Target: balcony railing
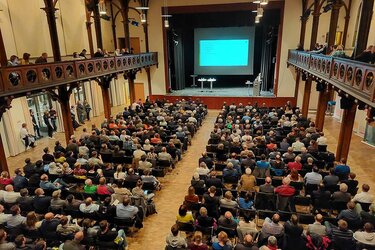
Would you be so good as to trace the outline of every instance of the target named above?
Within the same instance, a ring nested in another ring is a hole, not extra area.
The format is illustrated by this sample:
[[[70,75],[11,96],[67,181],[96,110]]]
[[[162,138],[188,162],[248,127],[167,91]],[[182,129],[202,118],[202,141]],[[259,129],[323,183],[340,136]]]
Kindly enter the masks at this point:
[[[289,50],[288,59],[288,65],[291,65],[305,73],[323,81],[331,84],[342,91],[350,95],[368,105],[375,107],[375,87],[374,89],[375,81],[374,77],[375,75],[375,65],[369,64],[347,59],[339,58],[318,54],[314,54],[307,52],[293,50]]]
[[[74,82],[78,82],[96,78],[102,76],[111,74],[120,73],[136,69],[145,68],[158,64],[158,55],[155,51],[150,53],[146,53],[113,57],[95,58],[83,60],[66,61],[42,64],[34,64],[10,67],[5,67],[0,69],[1,78],[0,83],[0,97],[13,95],[20,96],[27,94],[28,92],[52,88],[57,86]]]

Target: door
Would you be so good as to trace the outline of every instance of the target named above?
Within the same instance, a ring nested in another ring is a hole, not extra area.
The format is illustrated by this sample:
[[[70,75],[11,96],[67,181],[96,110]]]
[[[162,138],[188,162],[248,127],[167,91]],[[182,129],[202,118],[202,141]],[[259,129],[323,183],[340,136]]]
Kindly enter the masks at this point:
[[[134,83],[135,93],[135,99],[137,102],[140,98],[143,103],[145,100],[144,87],[144,83]]]
[[[133,50],[133,54],[137,54],[141,53],[140,44],[140,38],[138,37],[132,37],[131,36],[130,41],[131,46],[130,46]]]

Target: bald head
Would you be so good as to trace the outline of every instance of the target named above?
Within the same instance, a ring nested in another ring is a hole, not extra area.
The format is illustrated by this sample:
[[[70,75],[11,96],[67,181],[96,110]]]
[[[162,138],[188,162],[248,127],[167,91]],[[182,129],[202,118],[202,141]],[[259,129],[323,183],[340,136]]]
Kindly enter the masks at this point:
[[[15,190],[14,189],[12,185],[10,184],[6,186],[5,189],[7,192],[11,192]]]
[[[272,218],[272,221],[275,223],[279,223],[280,219],[280,218],[279,214],[274,214]]]
[[[232,217],[232,213],[229,211],[225,212],[225,215],[224,215],[226,219],[231,219]]]
[[[76,233],[74,237],[74,240],[79,242],[83,240],[84,236],[83,232],[81,231],[80,231]]]
[[[272,179],[270,177],[266,177],[265,179],[265,183],[270,184],[272,183]]]
[[[245,235],[243,240],[245,244],[249,245],[253,243],[253,237],[249,234],[247,234]]]
[[[321,223],[323,220],[323,216],[321,214],[317,214],[315,217],[315,221]]]

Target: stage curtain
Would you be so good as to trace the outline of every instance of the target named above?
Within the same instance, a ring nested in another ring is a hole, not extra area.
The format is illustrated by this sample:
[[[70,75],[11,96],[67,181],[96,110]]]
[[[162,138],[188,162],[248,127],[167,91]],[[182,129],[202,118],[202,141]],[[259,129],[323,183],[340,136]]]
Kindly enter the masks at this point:
[[[184,52],[183,45],[182,32],[177,32],[178,31],[175,32],[177,36],[173,36],[174,48],[174,57],[175,77],[175,88],[176,90],[180,90],[185,88],[185,77],[184,56]]]

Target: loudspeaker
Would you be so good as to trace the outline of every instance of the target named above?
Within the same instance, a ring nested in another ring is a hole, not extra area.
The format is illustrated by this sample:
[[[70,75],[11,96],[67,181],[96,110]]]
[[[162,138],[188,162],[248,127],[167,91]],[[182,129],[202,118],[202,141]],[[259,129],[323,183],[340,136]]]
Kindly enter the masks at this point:
[[[326,84],[325,83],[317,82],[316,87],[316,91],[320,91],[318,92],[323,91],[324,91],[326,86]]]
[[[350,99],[345,97],[341,97],[340,104],[340,108],[343,109],[349,109],[351,108],[353,104],[353,100]]]

